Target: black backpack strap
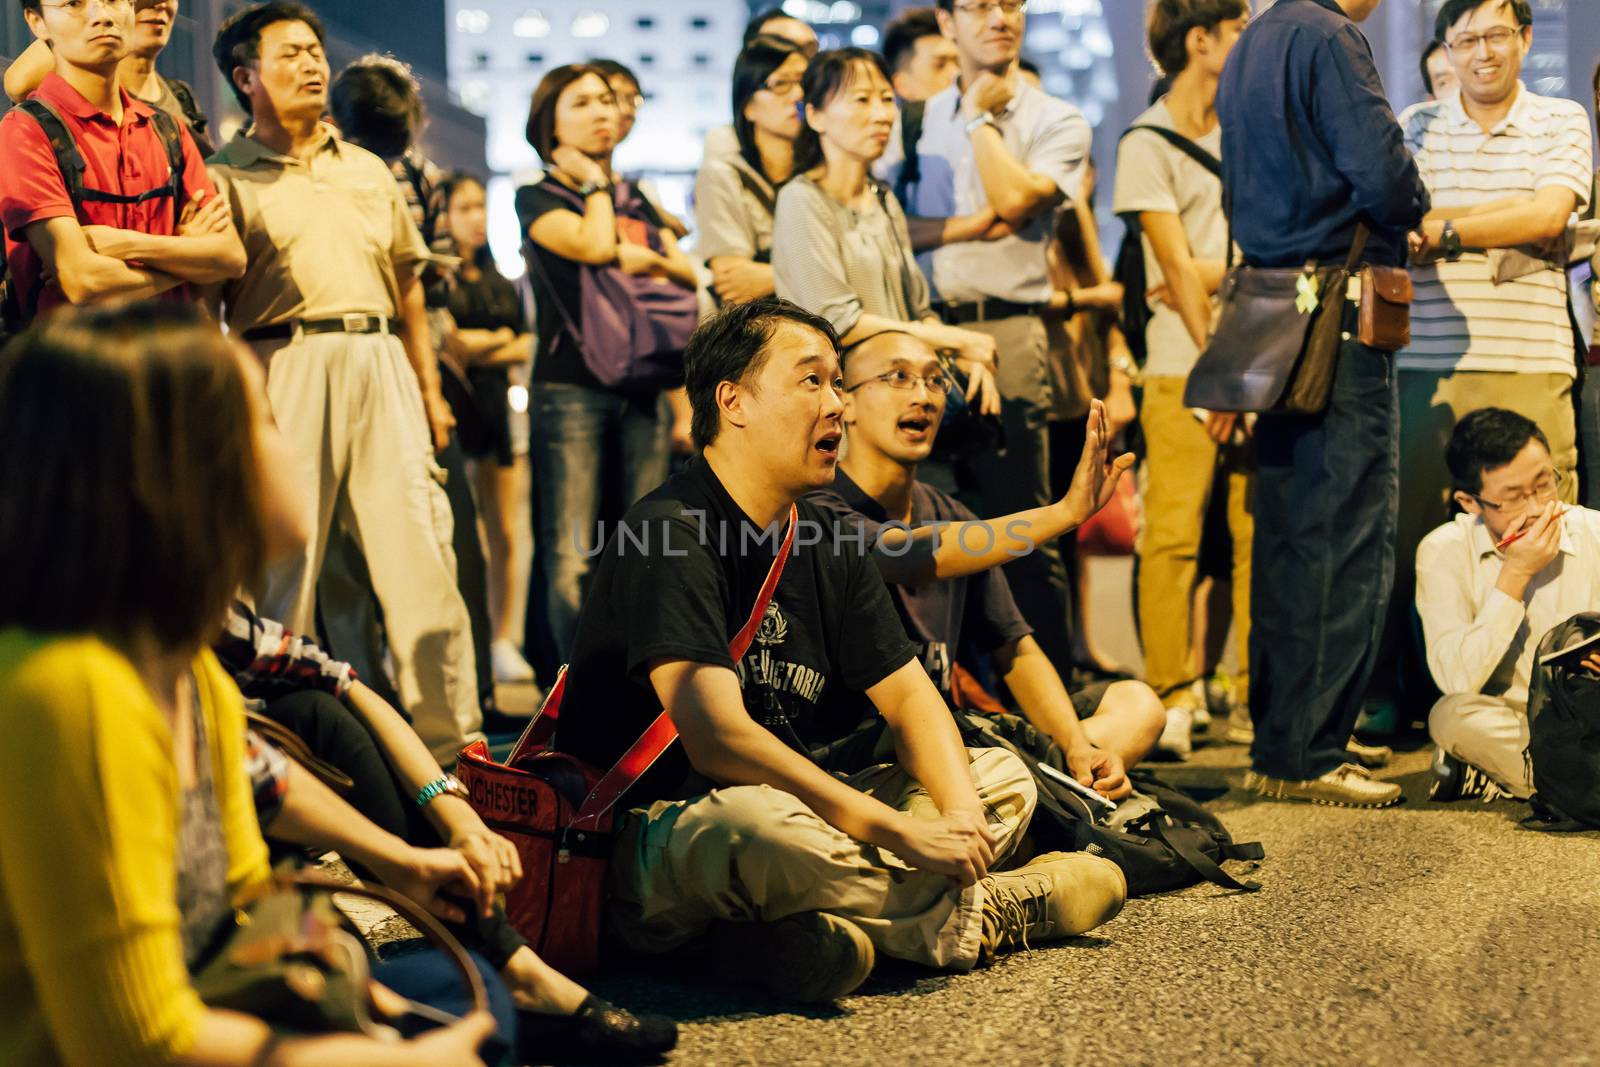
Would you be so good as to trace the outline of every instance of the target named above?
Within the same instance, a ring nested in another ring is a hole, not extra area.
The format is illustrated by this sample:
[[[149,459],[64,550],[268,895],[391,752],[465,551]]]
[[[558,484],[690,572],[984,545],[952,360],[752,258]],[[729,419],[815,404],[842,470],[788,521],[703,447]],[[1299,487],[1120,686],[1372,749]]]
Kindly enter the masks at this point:
[[[908,202],[907,194],[910,188],[920,181],[920,160],[916,150],[924,127],[926,101],[916,101],[905,104],[900,114],[903,159],[900,172],[896,180],[894,191],[903,205]]]
[[[84,177],[86,166],[84,157],[60,116],[50,104],[37,97],[31,97],[17,105],[19,109],[31,116],[40,126],[52,148],[69,196],[76,209],[85,199]]]
[[[775,215],[776,203],[775,195],[743,167],[734,164],[733,168],[745,190],[755,197],[769,215]]]
[[[186,167],[183,139],[183,128],[173,116],[158,108],[153,111],[153,122],[166,150],[169,168],[169,181],[167,187],[173,200],[174,228],[181,217],[186,198],[184,179]],[[151,194],[146,194],[143,198],[148,199],[156,191],[152,189]]]
[[[1222,164],[1220,160],[1195,142],[1171,129],[1153,125],[1134,125],[1123,133],[1122,139],[1136,131],[1148,131],[1157,134],[1205,168],[1221,181],[1223,172]]]
[[[1153,813],[1154,817],[1148,819],[1147,823],[1153,835],[1168,846],[1199,875],[1208,881],[1219,886],[1244,892],[1253,892],[1262,888],[1259,882],[1235,879],[1201,851],[1195,844],[1191,836],[1194,831],[1173,822],[1170,817],[1162,813]]]

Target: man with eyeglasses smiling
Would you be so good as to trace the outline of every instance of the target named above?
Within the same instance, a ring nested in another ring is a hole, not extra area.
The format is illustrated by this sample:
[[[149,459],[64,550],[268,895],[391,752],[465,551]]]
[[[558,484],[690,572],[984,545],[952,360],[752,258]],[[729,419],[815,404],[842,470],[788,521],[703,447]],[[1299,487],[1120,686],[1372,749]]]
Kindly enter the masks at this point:
[[[1408,633],[1413,547],[1449,515],[1449,479],[1442,457],[1454,423],[1469,412],[1492,404],[1522,413],[1546,431],[1564,502],[1577,500],[1577,433],[1571,394],[1576,372],[1576,339],[1568,309],[1565,238],[1571,216],[1588,202],[1592,175],[1591,136],[1586,112],[1577,101],[1534,94],[1519,78],[1533,37],[1530,0],[1449,0],[1439,10],[1434,31],[1459,82],[1458,91],[1404,111],[1399,121],[1434,205],[1412,242],[1415,293],[1411,344],[1396,354],[1400,418],[1400,488],[1396,543],[1396,581],[1390,621],[1390,638]],[[1513,248],[1544,255],[1543,267],[1515,278],[1497,278],[1495,250]]]
[[[950,380],[939,357],[927,343],[904,332],[878,333],[847,350],[843,359],[845,447],[833,485],[810,496],[837,517],[841,539],[864,539],[927,672],[952,708],[967,706],[956,681],[956,658],[963,639],[990,655],[1029,723],[1060,750],[1077,781],[1115,799],[1131,792],[1125,771],[1151,750],[1166,721],[1161,701],[1145,683],[1131,681],[1090,687],[1070,695],[1058,671],[1036,642],[1001,567],[1080,525],[1106,501],[1133,460],[1128,455],[1109,462],[1103,407],[1095,400],[1085,450],[1068,495],[1050,505],[984,521],[948,495],[916,479],[918,465],[928,458],[942,419]],[[873,712],[859,701],[863,720]]]
[[[1427,664],[1444,695],[1429,714],[1429,731],[1438,748],[1430,794],[1435,800],[1507,796],[1525,800],[1534,790],[1531,765],[1523,758],[1528,742],[1527,702],[1537,646],[1550,629],[1600,604],[1600,512],[1561,504],[1547,436],[1535,422],[1503,408],[1482,408],[1467,415],[1456,425],[1445,453],[1462,513],[1429,534],[1417,549],[1417,607],[1425,633]],[[1591,656],[1584,666],[1600,671],[1600,657]]]

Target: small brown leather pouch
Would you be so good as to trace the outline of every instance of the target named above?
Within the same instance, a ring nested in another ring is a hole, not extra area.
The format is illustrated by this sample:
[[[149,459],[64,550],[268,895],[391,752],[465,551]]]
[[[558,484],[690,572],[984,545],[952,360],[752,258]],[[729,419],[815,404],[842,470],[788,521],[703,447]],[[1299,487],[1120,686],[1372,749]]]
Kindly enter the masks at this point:
[[[1412,281],[1405,268],[1367,265],[1360,271],[1361,287],[1359,318],[1359,340],[1363,345],[1383,351],[1395,352],[1410,344],[1410,314],[1413,295]]]

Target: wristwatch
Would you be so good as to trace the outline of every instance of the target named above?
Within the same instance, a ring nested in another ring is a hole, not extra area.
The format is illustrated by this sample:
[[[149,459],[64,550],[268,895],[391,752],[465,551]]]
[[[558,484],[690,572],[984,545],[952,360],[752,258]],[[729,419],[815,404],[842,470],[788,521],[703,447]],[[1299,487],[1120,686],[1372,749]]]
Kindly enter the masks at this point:
[[[965,124],[965,132],[969,136],[976,132],[979,128],[986,125],[999,129],[993,115],[989,112],[985,111]]]
[[[1443,226],[1440,239],[1440,247],[1446,258],[1453,261],[1459,258],[1462,253],[1462,243],[1459,235],[1454,226],[1453,221],[1446,221]]]
[[[591,182],[580,185],[577,192],[581,199],[586,199],[597,192],[606,191],[610,189],[610,183],[593,183]]]
[[[466,786],[455,776],[447,773],[426,784],[415,797],[418,808],[424,808],[440,795],[448,794],[470,802],[470,794]]]

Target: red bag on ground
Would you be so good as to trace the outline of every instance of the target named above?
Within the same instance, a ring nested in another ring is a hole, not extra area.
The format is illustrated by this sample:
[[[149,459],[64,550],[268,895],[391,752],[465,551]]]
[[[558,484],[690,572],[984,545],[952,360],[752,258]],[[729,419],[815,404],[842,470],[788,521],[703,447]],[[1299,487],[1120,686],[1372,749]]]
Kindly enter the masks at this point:
[[[525,876],[505,894],[508,919],[545,961],[563,973],[589,974],[598,968],[606,869],[614,842],[614,806],[677,738],[676,728],[666,710],[605,774],[570,755],[548,747],[558,721],[567,673],[563,666],[543,703],[503,764],[495,762],[484,742],[476,742],[459,753],[456,773],[469,790],[471,804],[489,827],[511,841],[519,852]],[[735,663],[746,653],[771,601],[793,543],[797,513],[791,505],[787,534],[759,592],[753,612],[728,647]]]

